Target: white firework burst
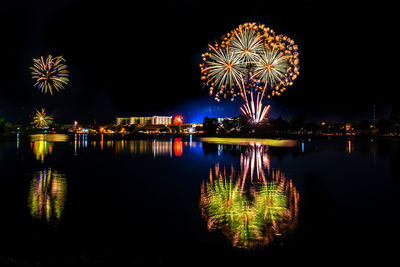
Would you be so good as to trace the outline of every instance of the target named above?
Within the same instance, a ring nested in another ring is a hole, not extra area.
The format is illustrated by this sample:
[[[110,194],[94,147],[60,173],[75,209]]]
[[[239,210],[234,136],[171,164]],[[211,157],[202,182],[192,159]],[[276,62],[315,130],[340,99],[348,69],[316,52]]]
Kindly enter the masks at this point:
[[[288,60],[288,56],[284,55],[284,53],[278,50],[272,49],[265,49],[260,55],[259,60],[255,62],[254,70],[254,77],[260,81],[265,84],[265,87],[269,86],[272,87],[280,83],[285,75],[287,71],[289,64]]]
[[[212,83],[214,87],[220,88],[224,88],[228,89],[239,84],[242,80],[245,67],[241,59],[237,54],[233,53],[227,48],[218,49],[210,47],[213,52],[209,58],[205,62],[205,67],[202,71],[206,72],[210,83]]]
[[[262,36],[261,34],[250,29],[244,29],[243,31],[235,31],[234,36],[230,42],[230,47],[233,53],[237,54],[246,64],[253,61],[258,60],[260,52],[264,49],[264,46]]]

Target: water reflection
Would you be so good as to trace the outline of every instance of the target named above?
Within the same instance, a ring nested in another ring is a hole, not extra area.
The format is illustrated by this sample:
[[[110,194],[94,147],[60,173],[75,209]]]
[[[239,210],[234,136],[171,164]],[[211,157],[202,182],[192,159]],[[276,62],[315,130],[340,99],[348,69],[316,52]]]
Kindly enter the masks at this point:
[[[52,154],[54,144],[55,143],[42,140],[38,140],[40,141],[32,141],[30,144],[32,150],[37,160],[39,160],[43,163],[45,158],[48,154]]]
[[[182,140],[179,138],[175,138],[173,146],[174,150],[175,157],[176,156],[180,156],[178,157],[182,156],[183,149]]]
[[[61,219],[64,209],[67,190],[67,185],[64,173],[60,174],[50,168],[35,173],[31,183],[29,194],[28,204],[32,217],[49,222],[58,221]]]
[[[202,148],[202,143],[197,141],[193,141],[191,135],[189,136],[188,141],[184,141],[184,138],[155,139],[114,140],[110,139],[102,134],[98,137],[91,137],[86,134],[75,134],[70,136],[62,134],[37,134],[30,136],[30,147],[37,160],[44,162],[47,155],[51,155],[53,153],[55,142],[65,142],[71,139],[71,143],[74,151],[74,155],[77,156],[82,149],[89,149],[94,148],[102,151],[107,150],[112,150],[115,155],[122,153],[129,153],[135,155],[143,155],[147,154],[156,157],[162,156],[177,157],[182,157],[185,148],[193,149]],[[17,136],[17,149],[19,148],[20,144],[19,136]]]
[[[150,154],[156,157],[163,156],[167,156],[172,157],[173,155],[177,157],[181,157],[183,153],[183,149],[185,146],[196,147],[196,142],[183,142],[181,138],[171,138],[167,140],[160,140],[156,139],[150,140],[146,139],[142,140],[130,140],[108,141],[106,143],[106,147],[113,149],[115,154],[122,153],[130,153],[135,155]],[[100,141],[100,146],[102,149],[103,141]]]
[[[36,134],[34,135],[30,135],[30,146],[37,160],[39,160],[43,163],[46,156],[53,153],[54,142],[64,142],[68,140],[68,135],[62,134]],[[19,145],[19,139],[17,139],[17,145]]]
[[[241,154],[239,171],[233,165],[228,168],[221,166],[217,163],[210,171],[208,180],[202,184],[201,189],[200,209],[203,217],[207,222],[208,230],[220,229],[224,235],[232,241],[233,246],[244,248],[251,248],[262,245],[268,245],[278,236],[284,235],[294,229],[297,223],[299,194],[291,180],[287,179],[284,174],[277,169],[270,169],[270,164],[267,147],[254,145],[249,147]]]

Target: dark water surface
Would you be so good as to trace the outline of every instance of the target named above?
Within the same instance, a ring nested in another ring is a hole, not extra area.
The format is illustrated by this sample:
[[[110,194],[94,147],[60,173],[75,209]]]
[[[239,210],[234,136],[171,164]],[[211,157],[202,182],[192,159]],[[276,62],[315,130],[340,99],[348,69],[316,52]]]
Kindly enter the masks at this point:
[[[324,264],[333,261],[353,260],[357,262],[377,259],[382,261],[396,258],[400,234],[398,217],[400,200],[400,143],[388,140],[354,139],[311,140],[299,141],[291,146],[269,146],[253,143],[247,146],[214,144],[202,142],[194,137],[115,141],[107,140],[88,140],[87,136],[39,136],[0,141],[0,264],[52,264],[65,265],[83,263],[110,263],[133,264],[139,263],[222,264],[262,263],[266,265],[304,262]]]

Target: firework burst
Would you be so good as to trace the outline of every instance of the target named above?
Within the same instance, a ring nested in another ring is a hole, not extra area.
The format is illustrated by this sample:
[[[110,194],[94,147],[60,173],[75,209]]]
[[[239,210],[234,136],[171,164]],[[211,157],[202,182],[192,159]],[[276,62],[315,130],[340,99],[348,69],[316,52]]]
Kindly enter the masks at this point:
[[[34,115],[32,124],[39,128],[45,128],[49,126],[53,121],[53,117],[51,115],[47,115],[44,108],[43,108],[39,111],[40,110],[36,110],[35,117]]]
[[[253,28],[245,28],[239,31],[235,31],[232,33],[233,37],[227,42],[227,46],[231,47],[233,53],[239,55],[242,60],[247,64],[258,60],[260,55],[264,49],[263,38],[262,32]]]
[[[173,122],[174,125],[182,125],[183,121],[183,117],[182,115],[178,115],[174,117]]]
[[[221,41],[209,46],[208,51],[202,55],[203,62],[200,66],[204,85],[209,88],[209,93],[214,96],[218,102],[221,96],[225,98],[230,97],[232,101],[238,96],[243,97],[244,103],[241,109],[252,123],[259,123],[264,119],[268,112],[269,106],[265,104],[265,100],[275,96],[279,96],[285,91],[287,87],[293,85],[293,81],[299,76],[299,59],[298,46],[294,44],[294,40],[282,35],[278,35],[271,29],[263,25],[252,23],[245,23],[222,37]]]
[[[241,83],[242,77],[243,72],[245,67],[241,59],[241,56],[235,53],[231,52],[229,48],[217,49],[211,46],[210,45],[210,50],[214,53],[208,54],[209,58],[205,61],[206,67],[202,70],[205,75],[201,78],[208,81],[206,83],[210,85],[210,94],[211,96],[216,89],[215,98],[219,102],[219,94],[226,94],[227,89],[230,88],[232,89],[228,92],[233,95],[235,94],[233,88],[235,85]]]
[[[52,96],[54,90],[58,91],[64,88],[64,86],[68,84],[69,80],[68,78],[69,72],[66,65],[64,64],[65,60],[62,56],[54,57],[50,55],[44,60],[43,56],[38,59],[33,59],[33,67],[30,67],[32,76],[32,78],[36,80],[34,86],[41,90],[43,93],[47,93],[49,91]]]

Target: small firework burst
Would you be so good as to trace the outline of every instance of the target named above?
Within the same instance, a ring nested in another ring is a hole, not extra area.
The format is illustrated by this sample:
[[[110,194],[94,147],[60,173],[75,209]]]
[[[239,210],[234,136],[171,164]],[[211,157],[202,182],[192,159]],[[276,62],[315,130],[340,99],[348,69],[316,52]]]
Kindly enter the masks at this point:
[[[47,128],[53,121],[53,116],[49,115],[47,115],[44,108],[43,108],[39,111],[40,110],[36,110],[36,112],[33,118],[32,124],[39,128]]]
[[[174,117],[173,122],[174,125],[182,125],[183,121],[183,117],[182,115],[178,115]]]
[[[49,91],[52,96],[54,90],[58,91],[64,88],[64,86],[68,84],[69,80],[68,78],[69,72],[66,65],[64,64],[65,60],[62,56],[54,57],[50,55],[44,60],[43,56],[38,59],[33,59],[33,67],[30,67],[32,78],[36,80],[34,86],[41,90],[43,93],[47,93]]]

